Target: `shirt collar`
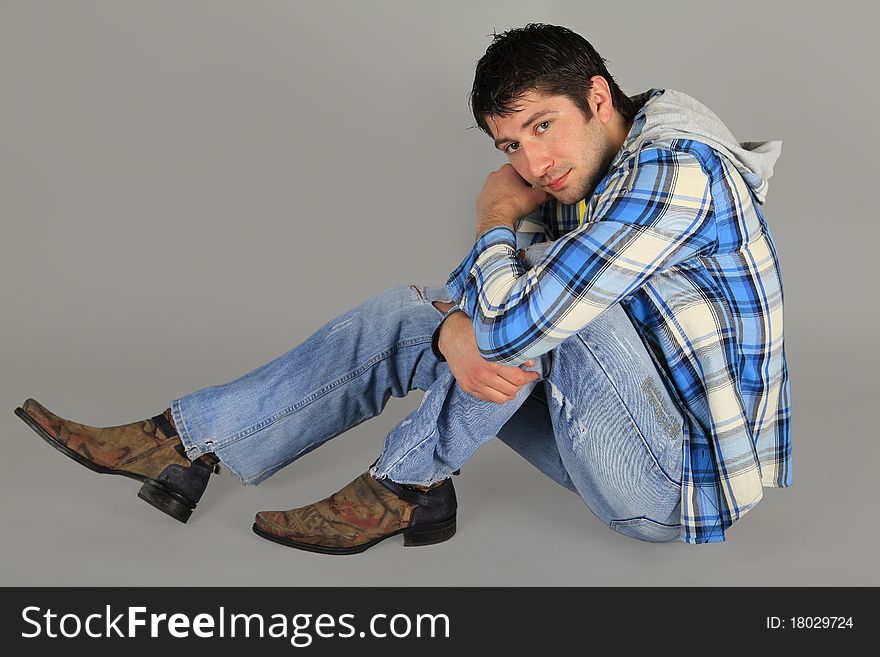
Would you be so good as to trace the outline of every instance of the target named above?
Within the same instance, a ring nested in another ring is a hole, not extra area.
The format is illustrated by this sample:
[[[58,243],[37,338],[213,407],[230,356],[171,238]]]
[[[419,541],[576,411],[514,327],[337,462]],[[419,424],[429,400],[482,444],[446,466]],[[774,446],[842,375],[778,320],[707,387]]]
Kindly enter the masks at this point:
[[[638,108],[629,131],[622,146],[609,166],[609,172],[615,169],[625,160],[632,155],[634,146],[646,123],[645,107],[650,100],[662,94],[666,90],[658,88],[652,88],[647,91],[630,98]],[[578,225],[582,225],[588,210],[588,199],[583,199],[577,203],[577,209]],[[602,185],[601,180],[597,188]]]

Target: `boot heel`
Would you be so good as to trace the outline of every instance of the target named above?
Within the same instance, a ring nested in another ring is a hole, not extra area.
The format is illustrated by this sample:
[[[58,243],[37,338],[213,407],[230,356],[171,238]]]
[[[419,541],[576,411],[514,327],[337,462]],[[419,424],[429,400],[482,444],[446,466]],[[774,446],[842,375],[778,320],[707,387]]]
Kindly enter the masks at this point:
[[[454,516],[445,521],[409,530],[404,531],[404,546],[415,546],[435,544],[448,540],[456,533],[456,517]]]
[[[194,507],[191,507],[170,493],[160,485],[148,479],[143,485],[138,493],[138,497],[182,523],[186,523],[191,515]]]

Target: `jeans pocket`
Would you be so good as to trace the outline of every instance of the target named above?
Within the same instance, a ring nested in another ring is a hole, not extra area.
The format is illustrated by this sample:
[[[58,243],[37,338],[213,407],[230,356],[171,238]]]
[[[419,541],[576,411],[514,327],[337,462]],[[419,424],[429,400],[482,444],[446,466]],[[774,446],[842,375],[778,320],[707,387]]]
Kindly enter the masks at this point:
[[[674,542],[680,539],[681,524],[666,524],[644,517],[619,520],[611,520],[610,527],[614,530],[629,537],[648,542]]]

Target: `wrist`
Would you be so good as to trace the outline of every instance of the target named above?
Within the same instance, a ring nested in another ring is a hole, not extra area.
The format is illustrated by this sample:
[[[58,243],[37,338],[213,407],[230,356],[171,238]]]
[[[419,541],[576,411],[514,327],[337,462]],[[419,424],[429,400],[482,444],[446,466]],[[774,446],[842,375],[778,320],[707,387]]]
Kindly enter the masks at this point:
[[[508,234],[515,235],[515,230],[513,226],[506,224],[496,224],[478,225],[474,241],[479,242],[484,239],[489,239],[487,236],[493,231],[497,229],[504,229],[504,231],[509,231]],[[495,233],[490,237],[493,242],[501,240],[502,241],[506,240],[499,233]]]
[[[439,362],[445,362],[446,360],[445,356],[441,347],[441,337],[443,334],[443,330],[447,322],[454,314],[463,313],[461,309],[457,307],[454,307],[449,310],[447,314],[442,320],[435,330],[432,336],[432,351]]]
[[[516,221],[516,217],[508,213],[500,211],[484,212],[478,215],[477,228],[477,236],[482,234],[493,228],[500,227],[505,227],[513,230]]]

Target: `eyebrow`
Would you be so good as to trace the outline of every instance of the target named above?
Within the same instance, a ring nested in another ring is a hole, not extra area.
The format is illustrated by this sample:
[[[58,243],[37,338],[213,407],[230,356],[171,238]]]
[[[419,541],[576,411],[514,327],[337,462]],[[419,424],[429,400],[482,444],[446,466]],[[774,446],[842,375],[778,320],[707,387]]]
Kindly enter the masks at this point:
[[[538,119],[547,115],[556,114],[559,112],[555,110],[546,109],[544,110],[540,110],[534,113],[526,119],[521,126],[521,130],[524,130]],[[494,140],[495,147],[498,148],[504,143],[514,141],[514,140],[507,138],[499,138]]]

